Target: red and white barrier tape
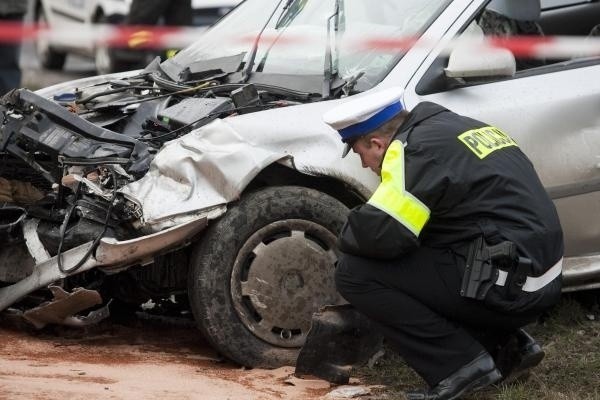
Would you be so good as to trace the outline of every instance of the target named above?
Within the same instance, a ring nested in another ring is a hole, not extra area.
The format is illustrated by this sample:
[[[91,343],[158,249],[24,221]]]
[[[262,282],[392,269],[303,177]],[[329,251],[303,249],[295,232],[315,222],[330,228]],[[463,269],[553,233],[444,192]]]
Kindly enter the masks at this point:
[[[60,28],[51,28],[45,25],[31,24],[23,24],[11,22],[1,22],[0,27],[0,43],[17,43],[37,40],[55,43],[67,43],[73,46],[89,46],[100,45],[110,47],[143,48],[182,48],[196,41],[201,34],[205,32],[207,28],[148,26],[123,26],[98,24],[81,29],[80,27],[75,28],[67,26]]]
[[[37,40],[52,42],[68,43],[74,46],[99,46],[133,48],[182,48],[196,41],[207,28],[139,26],[96,25],[75,31],[72,27],[51,28],[41,25],[4,22],[0,24],[0,43],[14,43]],[[522,36],[500,37],[496,36],[476,37],[468,36],[449,41],[444,47],[443,52],[447,54],[458,46],[470,46],[477,51],[487,48],[504,48],[509,50],[517,57],[542,58],[560,58],[600,56],[600,37],[548,36]],[[412,37],[394,38],[372,35],[364,35],[352,39],[344,38],[344,47],[351,43],[353,48],[366,51],[397,52],[406,51],[415,46],[432,47],[426,40]],[[261,44],[268,46],[276,41],[278,46],[306,46],[317,40],[322,41],[322,35],[300,35],[286,34],[282,36],[266,33],[261,36]],[[222,38],[223,47],[229,44],[238,45],[246,43],[251,44],[256,40],[255,36],[244,35],[235,37]]]

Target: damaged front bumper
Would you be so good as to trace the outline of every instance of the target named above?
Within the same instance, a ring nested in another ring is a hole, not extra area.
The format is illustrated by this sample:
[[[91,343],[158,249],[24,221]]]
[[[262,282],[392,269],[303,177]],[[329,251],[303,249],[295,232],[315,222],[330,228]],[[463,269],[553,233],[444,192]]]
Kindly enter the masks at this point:
[[[198,233],[207,226],[207,217],[200,217],[192,221],[157,233],[134,239],[120,242],[109,238],[103,238],[93,254],[75,270],[64,272],[68,268],[81,262],[92,248],[92,241],[64,252],[61,256],[55,256],[42,261],[35,265],[31,274],[25,278],[9,286],[0,288],[0,311],[4,310],[34,291],[45,287],[61,279],[98,267],[108,271],[115,272],[130,265],[148,262],[153,257],[185,245]],[[63,268],[59,267],[59,257]]]

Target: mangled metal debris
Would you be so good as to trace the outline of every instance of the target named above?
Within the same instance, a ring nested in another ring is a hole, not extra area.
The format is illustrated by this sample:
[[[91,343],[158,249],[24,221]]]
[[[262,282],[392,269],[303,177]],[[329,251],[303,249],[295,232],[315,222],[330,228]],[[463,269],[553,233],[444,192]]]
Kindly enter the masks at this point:
[[[0,203],[32,204],[40,200],[44,197],[43,193],[29,182],[23,182],[16,180],[10,180],[0,177]]]
[[[53,296],[52,300],[37,307],[26,311],[23,316],[26,320],[32,324],[35,328],[40,329],[49,324],[54,324],[81,327],[99,322],[109,316],[108,305],[98,310],[90,312],[87,316],[80,317],[76,314],[102,303],[102,298],[98,292],[81,288],[76,289],[72,293],[68,293],[58,286],[50,286],[49,288]]]
[[[326,397],[332,399],[340,399],[357,398],[362,396],[366,396],[371,394],[371,390],[369,388],[362,386],[340,386],[328,393]]]
[[[97,267],[102,267],[108,270],[121,268],[125,266],[146,261],[158,252],[171,250],[181,245],[203,229],[206,225],[206,218],[201,218],[161,232],[122,242],[107,238],[101,240],[93,253],[94,246],[91,241],[46,260],[36,265],[28,276],[11,285],[0,288],[0,311],[2,311],[35,290],[41,289],[61,279],[90,270]]]

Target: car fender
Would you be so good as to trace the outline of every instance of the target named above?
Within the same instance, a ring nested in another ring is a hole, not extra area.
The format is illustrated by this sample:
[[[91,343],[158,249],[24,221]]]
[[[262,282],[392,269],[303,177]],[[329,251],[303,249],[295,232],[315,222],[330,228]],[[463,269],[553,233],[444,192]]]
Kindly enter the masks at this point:
[[[248,185],[263,169],[275,162],[291,167],[304,174],[322,177],[326,176],[343,181],[366,199],[379,183],[378,177],[368,170],[362,168],[359,158],[354,155],[341,159],[342,144],[337,133],[325,124],[319,116],[339,101],[332,101],[283,108],[217,120],[163,146],[152,162],[149,172],[141,179],[122,188],[121,192],[141,206],[143,211],[143,224],[152,231],[163,229],[179,222],[181,218],[237,200]],[[307,118],[311,114],[319,117]]]

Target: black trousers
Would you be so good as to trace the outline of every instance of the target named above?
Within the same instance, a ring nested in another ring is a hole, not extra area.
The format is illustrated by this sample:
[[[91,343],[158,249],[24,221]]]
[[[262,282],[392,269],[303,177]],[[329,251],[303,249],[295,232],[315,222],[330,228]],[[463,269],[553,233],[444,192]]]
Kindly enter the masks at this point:
[[[505,314],[486,308],[481,301],[463,298],[459,294],[461,278],[457,265],[464,261],[449,250],[420,248],[399,260],[385,261],[369,259],[343,254],[336,270],[336,285],[342,296],[361,312],[379,324],[387,340],[429,385],[433,386],[472,360],[483,350],[491,352],[507,340],[511,332],[535,320],[537,316],[523,313]]]
[[[0,44],[0,96],[3,95],[10,90],[20,87],[21,83],[21,72],[19,64],[20,48],[20,44],[6,43],[8,44]],[[21,21],[23,17],[22,15],[11,15],[7,16],[0,16],[0,21]]]
[[[128,17],[128,24],[135,25],[156,25],[162,16],[165,25],[184,26],[192,25],[193,15],[191,0],[133,0]]]

